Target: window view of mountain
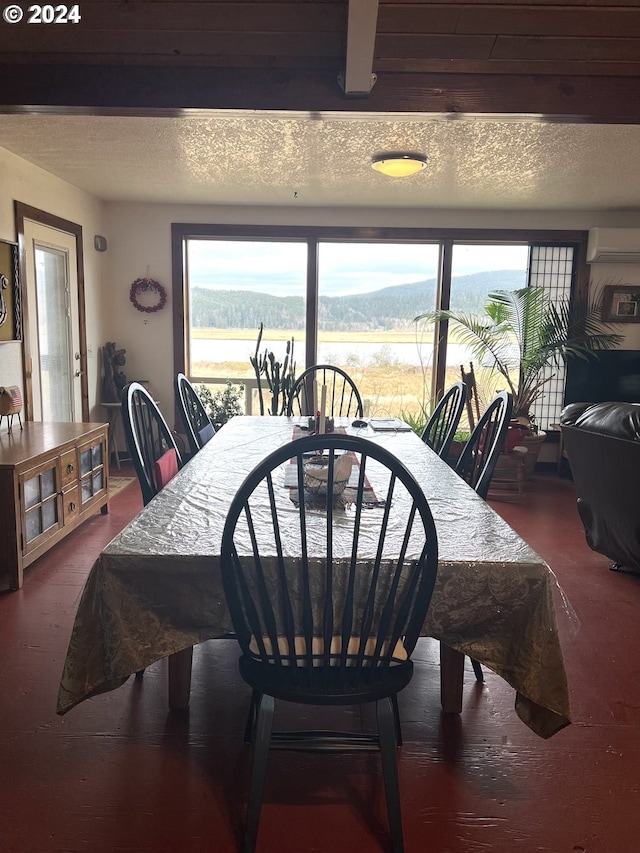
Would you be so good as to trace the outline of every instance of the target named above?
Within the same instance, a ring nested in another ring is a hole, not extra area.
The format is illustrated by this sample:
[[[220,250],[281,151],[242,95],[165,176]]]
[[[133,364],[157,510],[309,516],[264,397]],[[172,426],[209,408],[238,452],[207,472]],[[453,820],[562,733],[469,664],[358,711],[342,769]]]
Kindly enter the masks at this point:
[[[412,327],[414,317],[435,308],[436,278],[422,281],[384,288],[368,293],[345,296],[321,296],[319,300],[319,330],[346,331],[405,330]],[[304,329],[305,307],[303,297],[279,297],[257,291],[213,289],[195,286],[191,291],[191,324],[193,328],[257,328],[262,321],[268,328]],[[452,308],[471,313],[481,313],[488,296],[493,290],[514,290],[526,285],[526,272],[522,270],[501,270],[459,276],[452,279]]]

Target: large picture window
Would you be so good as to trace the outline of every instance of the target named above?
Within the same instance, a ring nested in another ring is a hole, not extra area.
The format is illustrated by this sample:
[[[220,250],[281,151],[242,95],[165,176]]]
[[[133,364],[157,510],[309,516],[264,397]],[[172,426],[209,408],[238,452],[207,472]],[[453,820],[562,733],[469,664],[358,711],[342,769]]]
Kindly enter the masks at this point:
[[[245,412],[257,411],[253,369],[248,358],[254,353],[260,324],[264,327],[261,345],[283,359],[287,342],[293,340],[297,375],[310,364],[329,363],[342,367],[356,380],[369,415],[399,416],[417,424],[424,420],[444,389],[460,378],[461,367],[468,366],[472,356],[451,332],[440,336],[433,325],[414,323],[415,316],[444,307],[480,315],[491,291],[514,290],[531,284],[542,285],[557,299],[582,298],[577,287],[576,248],[584,244],[586,235],[509,232],[443,232],[391,229],[377,231],[374,240],[357,229],[273,228],[218,226],[174,226],[174,302],[185,321],[176,323],[176,370],[183,369],[192,380],[219,389],[229,380],[246,386]],[[541,427],[556,420],[563,403],[564,374],[561,370],[550,383],[537,415]],[[498,385],[485,364],[473,365],[482,403],[488,402]]]
[[[450,310],[482,318],[489,295],[498,290],[512,291],[528,286],[529,245],[525,244],[500,243],[487,245],[477,244],[452,243]],[[473,355],[459,339],[455,331],[450,329],[442,356],[446,365],[446,387],[461,378],[461,368],[471,373],[472,365],[476,383],[477,403],[472,404],[476,419],[492,399],[496,391],[504,388],[504,380],[489,369],[490,358],[486,363],[474,363]],[[463,426],[470,427],[466,413],[462,421]],[[514,360],[514,374],[518,366]]]
[[[430,389],[430,369],[433,347],[433,335],[422,336],[414,321],[418,314],[435,306],[439,248],[437,244],[322,242],[318,246],[318,295],[317,362],[333,364],[345,369],[355,381],[363,398],[366,413],[378,415],[417,415],[426,405]]]
[[[266,347],[275,352],[285,349],[287,341],[294,339],[294,356],[300,369],[304,369],[305,351],[305,315],[307,246],[303,242],[199,239],[190,239],[185,242],[185,300],[188,307],[188,323],[185,328],[185,351],[188,376],[217,390],[227,379],[248,388],[248,408],[253,409],[252,388],[253,369],[249,358],[255,353],[259,326],[264,324],[260,350]]]

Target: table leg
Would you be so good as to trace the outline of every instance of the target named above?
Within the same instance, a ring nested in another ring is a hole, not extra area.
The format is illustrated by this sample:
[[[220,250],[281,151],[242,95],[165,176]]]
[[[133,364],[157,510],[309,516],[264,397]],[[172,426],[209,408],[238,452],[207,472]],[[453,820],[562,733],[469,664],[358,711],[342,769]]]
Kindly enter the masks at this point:
[[[462,701],[465,655],[450,647],[440,642],[441,693],[441,702],[443,713],[461,713],[462,707]]]
[[[188,708],[190,690],[193,647],[188,648],[169,656],[168,683],[169,704],[170,710],[179,710]]]

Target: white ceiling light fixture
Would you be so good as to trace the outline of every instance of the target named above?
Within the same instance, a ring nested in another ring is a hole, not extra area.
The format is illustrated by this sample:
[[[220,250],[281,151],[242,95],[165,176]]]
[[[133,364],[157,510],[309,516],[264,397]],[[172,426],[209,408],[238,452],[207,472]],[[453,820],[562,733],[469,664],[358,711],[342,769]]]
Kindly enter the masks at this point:
[[[386,152],[372,157],[372,168],[385,175],[392,177],[407,177],[418,173],[426,167],[427,162],[427,158],[423,155],[413,152]]]

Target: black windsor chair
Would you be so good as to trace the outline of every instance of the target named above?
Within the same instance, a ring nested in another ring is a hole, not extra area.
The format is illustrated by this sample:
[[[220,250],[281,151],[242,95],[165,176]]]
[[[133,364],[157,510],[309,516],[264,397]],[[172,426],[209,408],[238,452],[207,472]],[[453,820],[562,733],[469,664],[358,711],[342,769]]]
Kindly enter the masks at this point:
[[[513,407],[513,397],[509,392],[500,391],[486,409],[474,429],[455,467],[455,471],[484,499],[486,499],[498,457],[503,449]]]
[[[492,477],[499,455],[503,449],[513,407],[513,397],[509,392],[500,391],[489,405],[479,420],[470,437],[455,467],[455,471],[473,488],[479,496],[486,500]],[[480,663],[472,658],[472,664],[477,681],[483,681],[484,677]]]
[[[122,421],[128,451],[134,465],[142,492],[143,501],[145,506],[175,474],[182,466],[182,459],[172,434],[159,408],[147,390],[140,383],[132,382],[123,389],[122,402]]]
[[[352,378],[341,368],[329,365],[315,365],[306,369],[295,382],[291,392],[287,409],[287,415],[313,416],[320,407],[321,386],[326,386],[326,417],[363,417],[363,406],[361,396]],[[314,399],[314,387],[318,398]]]
[[[437,571],[437,540],[431,512],[421,488],[400,461],[382,447],[360,437],[334,434],[298,439],[272,453],[247,477],[230,506],[222,537],[221,564],[225,594],[241,651],[240,675],[254,691],[249,724],[254,751],[243,848],[246,853],[255,849],[269,748],[335,752],[359,750],[380,750],[393,852],[402,853],[403,844],[396,750],[400,738],[396,694],[411,681],[413,665],[410,659],[430,604]],[[272,733],[275,699],[311,705],[376,704],[378,734],[305,731]],[[322,448],[328,462],[325,494],[320,498],[305,493],[305,455]],[[351,505],[334,495],[335,474],[342,467],[340,451],[352,453],[358,469],[356,494]],[[375,471],[376,508],[364,505],[369,472]],[[289,488],[283,485],[283,470],[294,471]],[[371,558],[361,557],[366,542]]]
[[[182,466],[182,458],[169,428],[157,405],[149,393],[140,383],[133,382],[124,387],[122,394],[122,422],[128,451],[134,465],[141,490],[145,507],[151,500],[172,478]],[[139,678],[145,673],[143,668],[136,673]],[[171,655],[169,661],[170,669],[175,665]]]
[[[447,391],[438,403],[427,423],[421,436],[423,441],[443,459],[447,459],[466,401],[467,387],[463,382],[457,382]]]
[[[186,433],[191,456],[195,455],[215,434],[215,430],[200,398],[191,382],[183,373],[178,373],[175,378],[174,390],[177,407]]]

